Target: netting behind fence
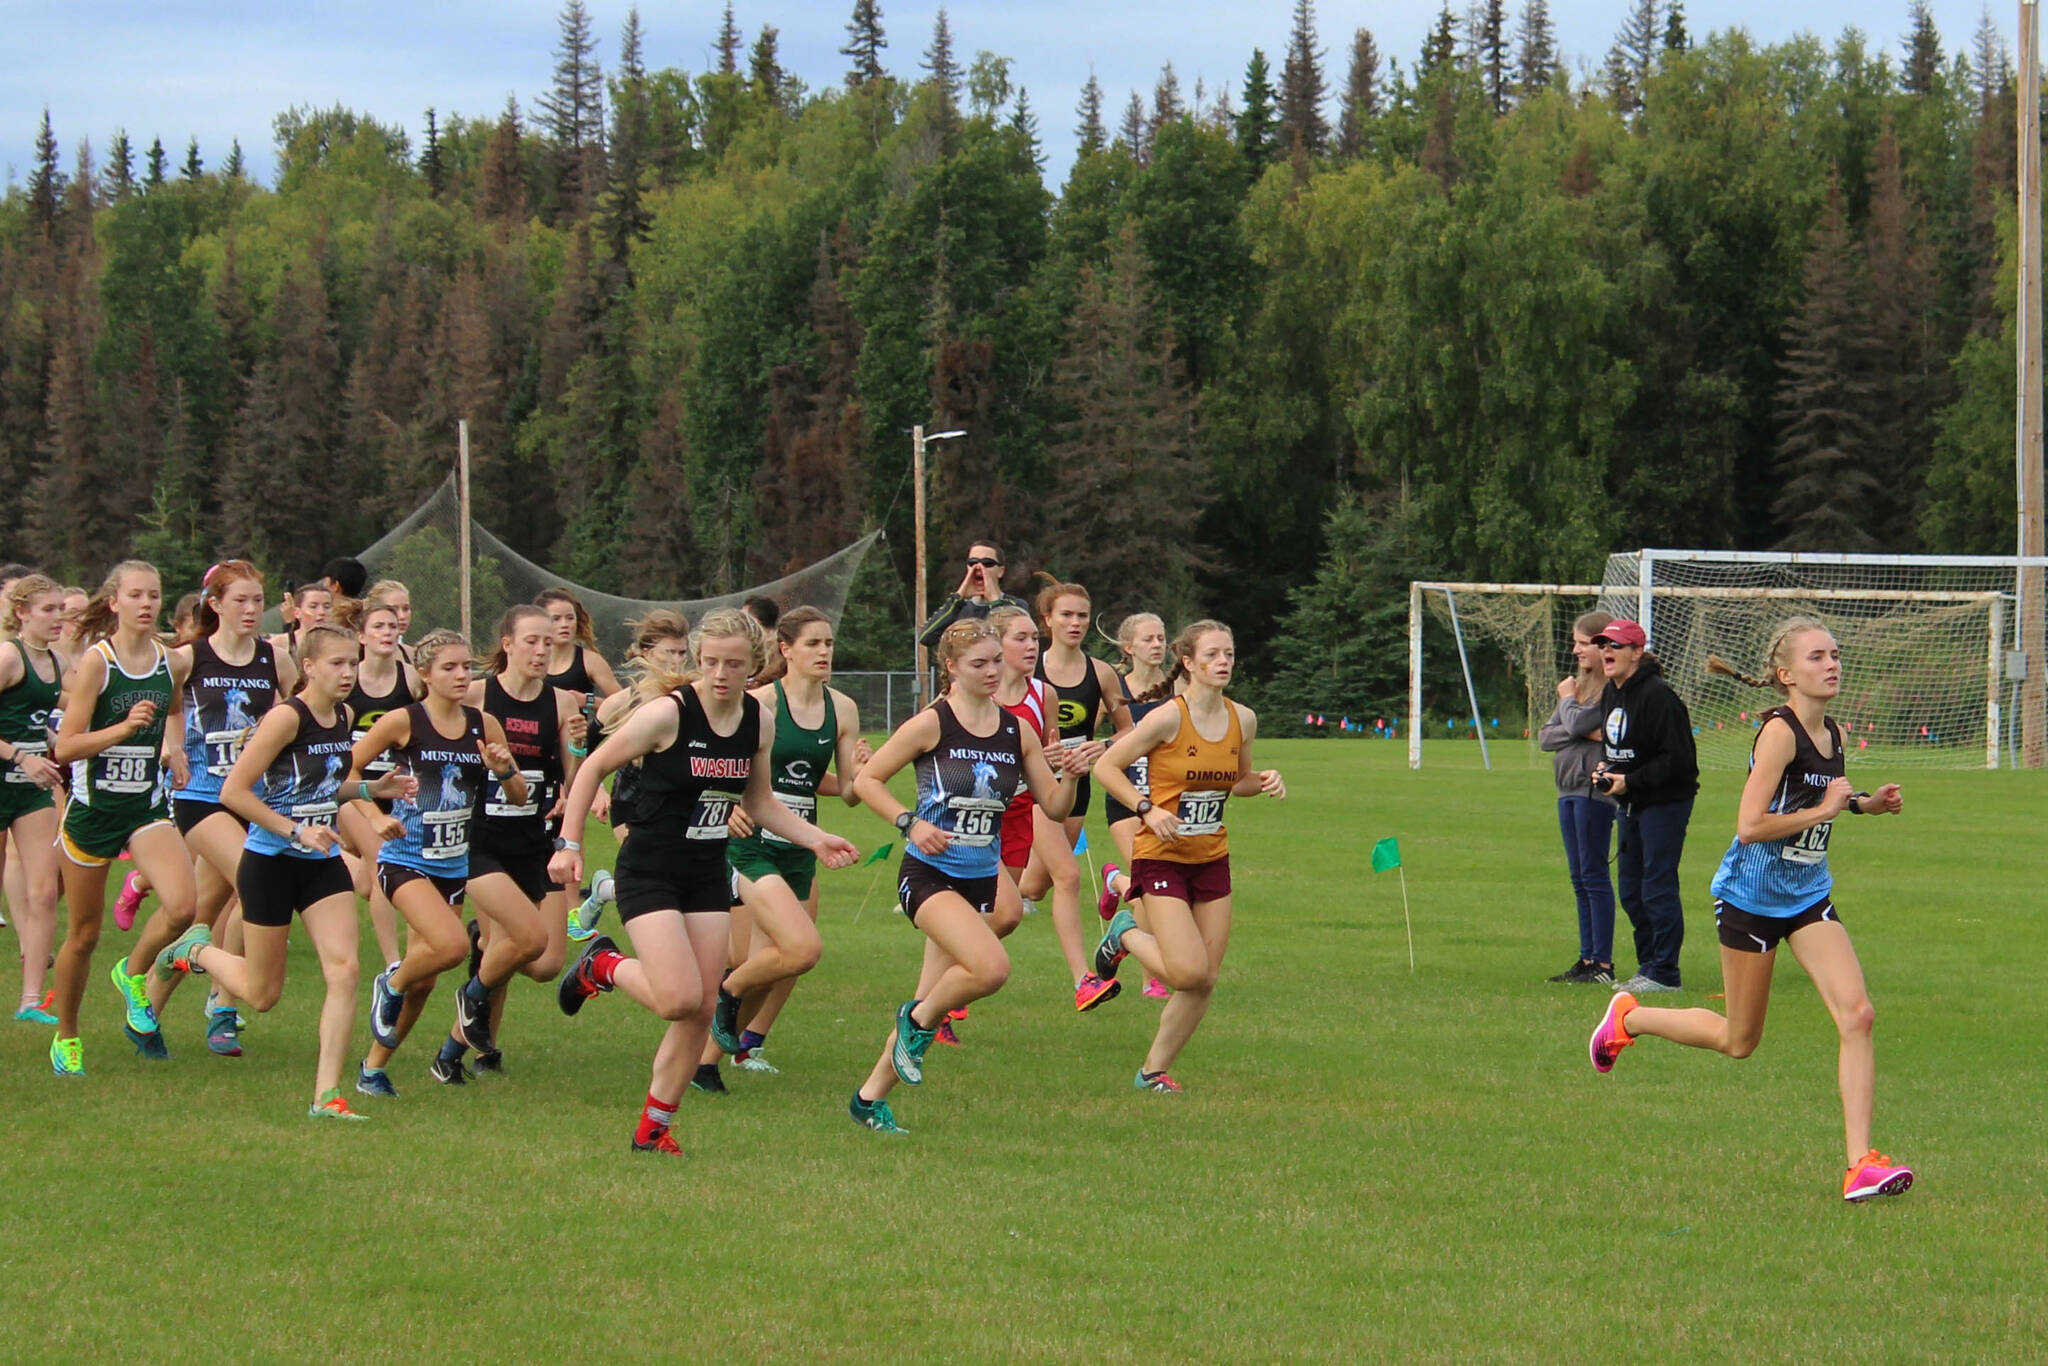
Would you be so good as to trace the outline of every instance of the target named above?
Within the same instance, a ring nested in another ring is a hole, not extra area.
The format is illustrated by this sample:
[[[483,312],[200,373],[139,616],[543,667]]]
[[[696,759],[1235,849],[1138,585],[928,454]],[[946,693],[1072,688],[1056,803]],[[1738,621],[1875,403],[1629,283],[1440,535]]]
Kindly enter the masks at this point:
[[[758,596],[771,598],[784,608],[812,605],[839,622],[854,575],[881,533],[872,533],[824,559],[780,579],[717,596],[697,598],[637,599],[606,593],[571,581],[518,554],[481,525],[471,522],[471,617],[473,634],[487,638],[507,607],[532,601],[544,588],[563,587],[575,594],[592,617],[600,652],[617,661],[630,640],[629,623],[654,607],[680,610],[693,625],[707,612]],[[412,639],[439,627],[459,629],[461,622],[459,547],[460,510],[453,476],[401,523],[357,556],[368,569],[371,582],[393,578],[408,586],[413,606]],[[268,629],[278,629],[275,610],[269,616]]]

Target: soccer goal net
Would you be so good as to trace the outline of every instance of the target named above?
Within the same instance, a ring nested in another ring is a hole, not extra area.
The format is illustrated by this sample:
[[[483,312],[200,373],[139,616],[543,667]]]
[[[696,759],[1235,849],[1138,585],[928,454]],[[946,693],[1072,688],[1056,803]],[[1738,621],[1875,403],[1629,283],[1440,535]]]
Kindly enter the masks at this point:
[[[1844,652],[1843,687],[1830,712],[1843,727],[1853,762],[1881,762],[1889,767],[1997,767],[2011,709],[2006,665],[2015,575],[2013,560],[1646,550],[1611,556],[1600,584],[1415,583],[1411,588],[1410,761],[1419,767],[1423,735],[1471,735],[1536,763],[1536,731],[1555,705],[1558,680],[1573,672],[1571,625],[1582,612],[1597,610],[1642,622],[1669,681],[1689,705],[1702,768],[1739,769],[1745,766],[1760,713],[1776,703],[1776,695],[1706,672],[1706,657],[1716,653],[1753,676],[1766,674],[1765,650],[1775,625],[1791,615],[1814,616],[1833,630]],[[1462,678],[1425,678],[1421,645],[1425,618],[1453,635]]]
[[[820,609],[838,624],[854,577],[880,533],[871,533],[825,558],[781,578],[721,595],[695,598],[637,599],[607,593],[572,581],[518,554],[473,518],[469,525],[468,619],[474,637],[489,637],[507,607],[532,601],[544,588],[567,588],[591,615],[600,652],[616,661],[630,642],[630,623],[656,607],[680,611],[693,626],[713,609],[736,606],[753,597],[767,597],[786,609],[805,604]],[[356,556],[368,570],[370,583],[392,579],[407,585],[413,606],[412,639],[437,628],[461,629],[464,621],[464,577],[461,571],[462,513],[453,475],[400,523]],[[282,627],[273,608],[267,623],[272,630]]]

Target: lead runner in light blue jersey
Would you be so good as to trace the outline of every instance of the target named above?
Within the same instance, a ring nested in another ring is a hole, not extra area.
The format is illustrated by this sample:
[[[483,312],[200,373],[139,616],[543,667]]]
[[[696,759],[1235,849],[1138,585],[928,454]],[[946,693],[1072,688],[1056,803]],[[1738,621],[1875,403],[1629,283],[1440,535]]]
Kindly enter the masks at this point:
[[[1874,793],[1856,791],[1846,776],[1841,736],[1825,709],[1841,690],[1841,650],[1824,622],[1795,616],[1776,627],[1768,647],[1768,677],[1752,678],[1710,655],[1708,668],[1754,687],[1774,687],[1785,699],[1760,725],[1740,803],[1736,836],[1713,882],[1728,1014],[1700,1008],[1680,1010],[1638,1006],[1630,992],[1616,992],[1588,1047],[1595,1068],[1605,1073],[1636,1036],[1651,1035],[1741,1058],[1753,1052],[1763,1033],[1777,945],[1787,942],[1834,1017],[1839,1034],[1839,1075],[1848,1162],[1842,1193],[1851,1202],[1900,1193],[1912,1186],[1913,1172],[1870,1146],[1874,1088],[1873,1011],[1858,958],[1832,903],[1828,848],[1835,819],[1842,814],[1897,814],[1902,808],[1899,784],[1885,784]]]

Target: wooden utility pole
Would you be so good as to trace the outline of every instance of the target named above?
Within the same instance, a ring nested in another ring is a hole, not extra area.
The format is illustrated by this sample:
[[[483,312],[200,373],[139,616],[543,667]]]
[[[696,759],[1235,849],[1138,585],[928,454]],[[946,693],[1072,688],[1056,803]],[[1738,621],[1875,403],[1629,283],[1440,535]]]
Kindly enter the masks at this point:
[[[471,517],[470,471],[468,426],[466,419],[458,422],[458,520],[457,543],[460,629],[465,639],[472,640]]]
[[[2018,219],[2017,380],[2016,485],[2018,497],[2018,552],[2023,557],[2043,556],[2043,439],[2041,150],[2038,9],[2036,0],[2022,0],[2019,9],[2020,75],[2018,89]],[[2023,560],[2017,578],[2018,637],[2027,672],[2020,691],[2022,766],[2039,769],[2048,758],[2048,658],[2044,658],[2044,636],[2048,636],[2048,602],[2043,599],[2043,568]]]
[[[926,487],[925,472],[925,439],[923,425],[913,427],[914,543],[915,572],[913,633],[921,632],[927,615]],[[920,640],[915,649],[916,671],[914,697],[915,709],[921,711],[927,702],[925,695],[929,670],[928,651]]]

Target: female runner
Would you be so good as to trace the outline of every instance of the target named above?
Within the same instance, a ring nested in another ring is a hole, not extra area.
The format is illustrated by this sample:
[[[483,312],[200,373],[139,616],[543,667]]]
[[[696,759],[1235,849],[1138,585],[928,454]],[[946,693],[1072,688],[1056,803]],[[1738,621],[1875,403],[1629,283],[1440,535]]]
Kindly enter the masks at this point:
[[[1825,708],[1840,693],[1840,649],[1824,622],[1795,616],[1776,627],[1767,650],[1768,677],[1752,679],[1711,655],[1707,667],[1754,687],[1772,687],[1786,700],[1766,713],[1753,745],[1751,767],[1740,799],[1736,835],[1713,882],[1727,1011],[1642,1007],[1627,990],[1615,993],[1588,1045],[1594,1067],[1608,1073],[1620,1051],[1645,1034],[1743,1059],[1754,1051],[1763,1033],[1777,946],[1786,943],[1823,998],[1839,1032],[1838,1080],[1843,1109],[1848,1163],[1841,1190],[1851,1203],[1905,1192],[1915,1174],[1870,1146],[1875,1079],[1872,1008],[1858,958],[1831,899],[1830,836],[1837,815],[1900,813],[1902,802],[1899,784],[1883,784],[1875,794],[1855,790],[1846,775],[1841,735]]]
[[[1113,744],[1095,765],[1094,776],[1105,792],[1138,814],[1143,826],[1136,834],[1131,875],[1141,885],[1151,930],[1140,930],[1130,910],[1118,909],[1095,953],[1096,972],[1110,978],[1125,954],[1133,954],[1175,992],[1162,1011],[1156,1036],[1133,1084],[1143,1092],[1180,1093],[1168,1071],[1207,1011],[1227,947],[1231,924],[1231,879],[1224,809],[1229,796],[1286,795],[1278,770],[1253,771],[1250,760],[1257,727],[1255,712],[1224,695],[1234,670],[1234,640],[1230,629],[1207,619],[1186,627],[1171,648],[1178,670],[1186,675],[1186,691],[1169,706],[1159,706]],[[1124,770],[1144,757],[1152,796],[1140,794]]]
[[[668,609],[654,609],[630,624],[634,637],[626,658],[637,682],[651,667],[669,675],[682,675],[688,668],[690,655],[688,622],[681,614]],[[623,847],[636,812],[641,769],[638,762],[627,762],[615,772],[609,794],[601,787],[593,798],[592,819],[609,820],[615,840]],[[593,872],[587,896],[572,914],[568,938],[583,943],[593,936],[604,906],[616,899],[616,884],[609,869]],[[616,726],[638,702],[633,689],[627,688],[606,698],[593,714],[600,730]],[[594,748],[586,738],[586,748]]]
[[[1081,873],[1073,848],[1084,827],[1091,795],[1087,774],[1107,746],[1093,738],[1103,710],[1109,710],[1116,734],[1130,726],[1115,673],[1106,662],[1091,658],[1081,648],[1093,614],[1087,589],[1077,584],[1050,579],[1035,600],[1036,615],[1049,641],[1038,662],[1035,674],[1057,691],[1057,720],[1062,756],[1055,768],[1077,787],[1072,809],[1064,822],[1053,823],[1040,812],[1034,822],[1032,863],[1020,881],[1020,893],[1034,901],[1051,886],[1053,923],[1076,990],[1076,1009],[1087,1010],[1113,995],[1090,970],[1080,917]]]
[[[553,634],[548,676],[549,684],[581,694],[592,694],[599,702],[621,690],[611,667],[597,650],[594,623],[576,596],[560,587],[543,590],[534,600],[547,614]]]
[[[477,1045],[476,1071],[503,1072],[502,1053],[496,1043],[510,976],[500,981],[491,959],[502,937],[497,924],[536,918],[544,949],[516,964],[514,970],[542,983],[557,976],[566,956],[568,896],[548,875],[559,805],[574,771],[586,726],[577,695],[546,683],[551,630],[545,613],[531,604],[511,607],[502,619],[488,677],[471,684],[466,702],[499,722],[527,788],[523,800],[513,801],[494,783],[486,794],[470,857],[469,889],[481,911],[472,930],[472,962],[490,970],[489,1045]],[[432,1068],[437,1081],[460,1083],[464,1078],[461,1055],[475,1035],[459,1018]]]
[[[297,636],[311,626],[327,624],[331,617],[334,604],[332,591],[319,579],[299,586],[288,593],[289,609],[286,614],[286,631],[266,638],[278,658],[295,658]]]
[[[816,965],[823,948],[817,930],[816,858],[810,852],[755,826],[743,811],[735,811],[732,824],[741,837],[728,842],[735,900],[731,929],[731,955],[740,959],[719,987],[707,1044],[695,1084],[708,1091],[723,1091],[716,1064],[725,1052],[743,1065],[757,1056],[769,1029],[801,975]],[[779,616],[775,629],[783,676],[752,693],[764,709],[774,708],[775,733],[770,782],[779,801],[813,824],[828,765],[837,769],[836,795],[855,806],[852,778],[865,760],[856,703],[829,685],[835,639],[829,617],[814,607],[800,607]],[[771,1071],[763,1059],[749,1070]]]
[[[1125,616],[1114,639],[1127,664],[1117,686],[1132,725],[1173,697],[1173,681],[1164,668],[1168,637],[1162,620],[1157,614],[1142,612]],[[1101,918],[1107,922],[1124,901],[1130,901],[1140,928],[1147,928],[1142,897],[1133,880],[1115,863],[1104,864],[1103,889],[1098,906]],[[1126,868],[1132,860],[1135,836],[1142,823],[1136,813],[1105,792],[1104,813],[1108,828]],[[1124,772],[1142,798],[1150,796],[1146,757],[1142,756]],[[1162,1000],[1171,992],[1157,977],[1148,975],[1143,994]]]
[[[423,692],[417,672],[401,653],[403,617],[397,605],[374,592],[358,606],[346,610],[340,624],[359,633],[362,653],[351,692],[346,700],[356,737],[360,740],[384,715],[412,704]],[[400,960],[398,916],[376,877],[377,854],[381,841],[372,822],[354,802],[343,805],[337,825],[347,848],[355,854],[351,867],[357,895],[367,901],[382,963],[394,968]],[[373,761],[364,774],[373,781],[395,770],[395,762],[386,754]],[[391,803],[379,800],[376,809],[388,816]],[[389,588],[394,580],[376,586]]]
[[[163,599],[159,573],[144,561],[117,564],[81,614],[81,637],[90,643],[72,671],[56,746],[57,762],[72,765],[71,795],[60,825],[61,870],[68,915],[67,933],[57,957],[55,980],[57,1031],[49,1056],[57,1076],[84,1075],[78,1012],[103,916],[108,866],[124,847],[153,885],[160,903],[110,977],[124,1004],[124,1032],[146,1057],[168,1057],[148,996],[147,972],[157,953],[191,924],[196,906],[192,865],[171,817],[164,767],[181,783],[188,777],[183,747],[167,740],[166,723],[179,701],[168,652],[154,634]]]
[[[211,933],[234,897],[246,835],[245,820],[220,802],[221,786],[250,734],[273,705],[291,692],[297,681],[295,665],[258,634],[265,596],[262,573],[247,561],[229,560],[207,570],[192,627],[171,650],[171,667],[184,695],[182,738],[189,776],[173,796],[173,816],[193,858],[197,892],[196,917]],[[234,1001],[216,987],[207,1009],[206,1043],[211,1052],[224,1056],[241,1055]],[[178,976],[160,976],[149,985],[152,1005],[160,1018]],[[233,950],[240,935],[222,934],[223,941]]]
[[[358,1073],[357,1089],[366,1094],[396,1096],[386,1072],[388,1061],[416,1022],[440,974],[466,960],[470,948],[460,912],[469,875],[472,822],[488,776],[497,779],[506,799],[522,803],[528,793],[498,720],[464,704],[470,682],[471,652],[467,640],[453,631],[435,631],[421,641],[417,652],[426,689],[423,701],[389,713],[353,746],[350,790],[379,835],[378,876],[387,896],[408,922],[407,952],[397,967],[378,974],[373,983],[370,1023],[374,1042]],[[477,975],[463,985],[458,1002],[458,1027],[471,1047],[490,1050],[488,992],[546,948],[546,937],[530,905],[508,906],[502,898],[479,896],[479,913],[500,918],[494,927],[505,932]],[[391,816],[375,811],[360,789],[370,763],[387,752],[395,752],[398,770],[417,781],[413,794],[396,799]]]
[[[856,796],[879,816],[892,821],[906,842],[898,886],[901,910],[928,937],[918,996],[898,1007],[892,1032],[875,1066],[848,1103],[854,1121],[883,1133],[903,1133],[886,1099],[896,1082],[921,1084],[923,1056],[951,1011],[998,992],[1009,976],[1009,958],[985,917],[993,912],[1000,883],[1000,830],[1003,814],[1021,785],[1056,819],[1064,818],[1074,792],[1049,766],[1038,735],[994,701],[1003,670],[1003,649],[992,623],[968,620],[947,627],[936,653],[950,681],[946,695],[902,725],[863,768],[855,781]],[[916,767],[916,808],[904,808],[885,785],[907,763]]]
[[[403,582],[393,579],[375,581],[366,591],[365,601],[380,601],[388,603],[398,618],[399,653],[410,662],[410,652],[403,642],[410,632],[413,616],[413,608],[409,588]]]
[[[54,1025],[58,1018],[45,1008],[44,981],[55,934],[60,869],[54,843],[58,817],[53,796],[59,784],[59,768],[50,760],[47,733],[50,715],[60,700],[64,666],[52,649],[60,628],[64,596],[62,588],[46,576],[32,573],[15,579],[8,587],[0,615],[7,644],[0,647],[0,860],[5,858],[10,839],[24,874],[20,897],[9,896],[22,960],[21,995],[15,1021]]]
[[[197,923],[157,957],[159,977],[204,971],[236,998],[265,1013],[277,1003],[285,982],[290,918],[297,911],[318,954],[326,992],[320,1015],[312,1119],[363,1119],[342,1097],[340,1083],[356,1009],[358,935],[354,889],[342,859],[335,821],[354,744],[350,715],[344,701],[354,687],[359,643],[347,629],[329,624],[300,631],[297,668],[305,676],[302,690],[265,714],[220,787],[222,805],[250,821],[238,874],[246,950],[241,955],[213,943],[204,923]],[[414,779],[390,771],[356,789],[356,795],[387,799],[412,792]]]
[[[727,947],[731,880],[726,861],[727,822],[738,805],[760,826],[823,859],[828,868],[848,866],[858,855],[854,845],[803,820],[774,796],[770,782],[776,723],[743,684],[760,670],[765,653],[759,624],[738,610],[720,609],[699,623],[694,673],[674,676],[651,666],[634,690],[643,702],[579,769],[565,805],[559,850],[549,870],[565,886],[580,881],[583,864],[581,839],[593,799],[604,777],[629,760],[641,759],[643,769],[638,818],[621,852],[617,876],[619,913],[638,956],[621,955],[608,936],[596,936],[558,986],[558,1003],[571,1016],[596,994],[618,988],[668,1024],[654,1057],[650,1088],[633,1137],[633,1150],[680,1154],[669,1127],[705,1042]]]

